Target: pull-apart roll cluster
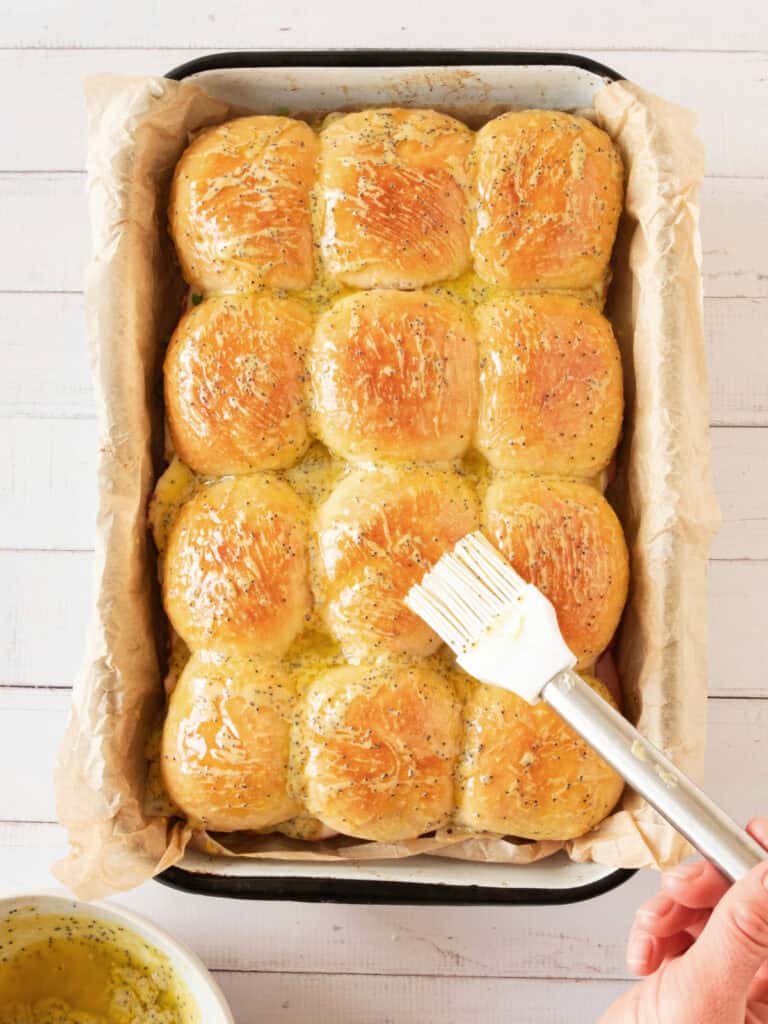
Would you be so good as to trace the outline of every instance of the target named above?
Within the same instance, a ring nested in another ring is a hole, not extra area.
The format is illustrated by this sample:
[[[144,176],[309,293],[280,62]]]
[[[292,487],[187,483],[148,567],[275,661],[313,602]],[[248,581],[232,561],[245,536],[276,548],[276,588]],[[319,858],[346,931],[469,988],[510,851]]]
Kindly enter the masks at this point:
[[[480,527],[520,573],[548,594],[584,677],[608,700],[616,700],[593,674],[618,625],[628,589],[628,557],[620,523],[602,493],[620,436],[623,407],[621,358],[610,324],[601,311],[623,193],[622,163],[609,137],[585,118],[554,111],[510,111],[474,132],[450,116],[430,110],[382,109],[327,117],[321,127],[276,115],[244,117],[204,131],[194,139],[177,164],[171,192],[170,227],[191,298],[166,351],[165,404],[173,460],[157,487],[150,512],[160,557],[164,606],[183,665],[170,695],[162,742],[162,775],[169,795],[193,826],[213,831],[274,831],[312,840],[337,833],[389,843],[448,827],[537,839],[581,836],[606,816],[621,795],[621,780],[550,711],[463,677],[434,633],[402,604],[408,588],[465,534]]]

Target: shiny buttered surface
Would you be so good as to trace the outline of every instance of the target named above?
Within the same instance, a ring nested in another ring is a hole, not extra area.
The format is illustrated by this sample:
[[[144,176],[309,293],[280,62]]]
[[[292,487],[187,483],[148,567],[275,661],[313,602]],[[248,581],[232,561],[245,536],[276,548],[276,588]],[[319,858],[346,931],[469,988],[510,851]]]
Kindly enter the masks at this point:
[[[580,837],[599,823],[615,806],[623,790],[623,780],[544,702],[532,706],[516,695],[496,687],[474,683],[464,704],[464,741],[458,769],[457,824],[471,830],[513,835],[534,840],[562,840]],[[592,676],[583,677],[604,699],[613,703],[607,688]]]
[[[344,284],[362,288],[415,288],[460,275],[470,266],[470,158],[474,142],[472,131],[455,119],[430,110],[407,110],[392,108],[353,113],[334,120],[322,131],[318,181],[322,223],[321,254],[330,274]]]
[[[288,791],[290,729],[293,710],[294,687],[287,669],[281,664],[234,655],[199,652],[191,656],[171,696],[162,738],[161,767],[166,789],[192,825],[214,831],[262,829],[279,824],[299,813],[303,807]]]
[[[309,364],[312,387],[312,403],[316,411],[316,432],[330,450],[345,459],[356,462],[446,461],[462,456],[470,443],[476,408],[477,357],[474,326],[465,308],[455,300],[421,291],[384,290],[359,293],[340,300],[319,318]]]
[[[308,620],[311,606],[308,572],[308,510],[287,483],[273,475],[262,474],[224,479],[203,489],[183,506],[169,535],[163,585],[165,608],[174,628],[192,650],[204,649],[263,656],[278,656],[286,650]]]
[[[564,640],[582,667],[592,664],[609,643],[617,626],[626,599],[629,575],[627,550],[621,526],[613,509],[597,489],[585,483],[554,478],[532,477],[498,477],[489,487],[484,502],[484,523],[487,535],[523,578],[537,586],[553,603]]]
[[[606,275],[623,202],[623,168],[620,156],[608,135],[586,119],[555,111],[509,112],[489,122],[478,132],[476,146],[476,228],[473,241],[475,267],[482,280],[511,289],[564,288],[580,289],[599,284]]]
[[[502,298],[477,307],[480,354],[480,401],[476,432],[476,445],[494,469],[585,476],[595,475],[608,466],[618,442],[623,412],[623,386],[620,354],[610,324],[600,312],[574,297],[554,293]]]
[[[349,666],[320,675],[304,692],[294,734],[294,762],[300,774],[300,790],[309,812],[341,833],[371,840],[392,841],[411,838],[448,824],[454,810],[454,773],[461,740],[461,707],[452,684],[435,671],[424,666]]]
[[[384,843],[409,839],[451,824],[474,831],[560,841],[583,834],[610,812],[622,792],[618,778],[546,708],[465,680],[435,634],[402,603],[407,590],[459,539],[480,526],[520,572],[547,593],[583,670],[610,644],[626,599],[629,560],[619,521],[600,491],[619,439],[623,409],[621,360],[611,327],[600,310],[622,198],[622,165],[612,141],[587,119],[548,110],[502,114],[476,133],[442,112],[390,108],[330,116],[316,129],[288,117],[246,116],[199,133],[178,162],[171,191],[170,228],[192,299],[169,343],[163,370],[171,461],[149,505],[174,653],[160,766],[167,793],[192,826],[216,832],[277,831],[306,842],[340,834]]]
[[[165,407],[173,444],[180,458],[193,470],[207,477],[289,467],[303,455],[309,443],[304,393],[304,355],[313,335],[310,312],[298,302],[257,295],[233,295],[211,299],[192,308],[182,319],[172,337],[165,360]]]
[[[308,287],[313,277],[313,240],[310,198],[319,146],[316,134],[303,122],[284,117],[258,116],[240,118],[202,132],[184,152],[173,175],[169,211],[170,228],[184,276],[192,288],[202,291],[247,291],[258,286],[294,290]]]
[[[317,537],[321,602],[327,626],[350,658],[399,654],[422,658],[436,650],[441,641],[425,623],[402,603],[406,593],[440,557],[460,539],[479,525],[478,499],[465,478],[455,471],[418,468],[398,469],[382,468],[355,470],[341,482],[317,511]]]

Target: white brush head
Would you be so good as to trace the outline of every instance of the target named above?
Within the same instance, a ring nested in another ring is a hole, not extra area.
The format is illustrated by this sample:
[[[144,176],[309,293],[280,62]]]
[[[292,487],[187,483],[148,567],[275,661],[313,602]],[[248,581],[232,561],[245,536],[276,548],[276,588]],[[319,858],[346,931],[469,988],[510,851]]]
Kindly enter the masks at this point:
[[[560,672],[575,665],[576,659],[564,643],[552,605],[536,587],[524,581],[481,533],[475,532],[461,539],[451,552],[445,554],[424,577],[421,583],[413,586],[405,597],[405,604],[425,621],[453,650],[461,667],[480,681],[508,689],[534,703],[546,683]]]

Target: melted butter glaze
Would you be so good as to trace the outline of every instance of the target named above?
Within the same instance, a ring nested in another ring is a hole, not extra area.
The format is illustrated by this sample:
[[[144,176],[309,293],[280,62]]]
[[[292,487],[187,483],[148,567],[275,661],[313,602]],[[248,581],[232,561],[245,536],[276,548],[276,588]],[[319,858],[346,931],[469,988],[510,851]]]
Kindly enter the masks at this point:
[[[259,286],[296,290],[309,286],[313,275],[313,246],[310,195],[319,143],[316,134],[303,122],[284,117],[258,116],[237,119],[202,132],[185,151],[176,167],[171,190],[169,222],[184,276],[193,288],[206,292],[246,291]]]
[[[304,355],[312,336],[312,319],[304,304],[263,294],[214,297],[188,310],[175,331],[165,358],[165,406],[174,447],[183,461],[196,472],[208,476],[286,468],[302,457],[309,443],[304,396]]]
[[[189,659],[172,694],[162,737],[161,765],[165,788],[193,826],[215,831],[269,828],[298,814],[302,808],[288,793],[288,763],[289,729],[293,708],[294,686],[289,673],[283,663],[199,650]]]
[[[346,284],[364,288],[379,287],[414,288],[459,275],[469,267],[469,162],[474,136],[462,123],[434,111],[385,108],[346,115],[327,124],[321,133],[321,150],[318,179],[322,206],[321,251],[331,275]]]
[[[591,665],[610,642],[626,599],[629,575],[627,550],[621,526],[611,506],[593,485],[580,481],[543,477],[499,476],[488,489],[484,510],[484,526],[489,537],[523,577],[537,586],[553,603],[565,642],[578,659],[579,668]]]
[[[476,150],[476,229],[472,243],[476,270],[484,280],[509,288],[585,288],[599,284],[606,276],[623,200],[623,167],[617,151],[608,135],[585,118],[555,111],[510,112],[492,120],[478,132]]]
[[[311,600],[308,578],[308,509],[286,482],[271,474],[256,474],[228,478],[202,488],[182,506],[168,537],[164,563],[163,592],[165,608],[174,628],[193,650],[209,647],[228,652],[267,656],[283,654],[310,616]]]
[[[477,447],[495,468],[524,472],[546,472],[552,474],[591,476],[606,468],[617,445],[623,415],[623,391],[621,357],[609,322],[595,309],[570,296],[543,294],[493,300],[477,308],[480,349],[480,405],[475,439]]]
[[[405,292],[386,290],[353,295],[337,302],[318,322],[309,363],[316,434],[338,455],[355,462],[398,461],[447,461],[461,456],[468,446],[475,417],[477,366],[474,327],[464,308],[451,299],[421,291]]]
[[[464,704],[464,742],[457,772],[457,824],[467,829],[538,840],[575,838],[589,831],[614,808],[624,788],[623,780],[544,702],[532,706],[518,696],[499,688],[472,682]],[[614,703],[607,689],[596,678],[582,677],[609,702]]]
[[[166,957],[125,927],[81,914],[37,914],[32,907],[19,907],[0,923],[0,1024],[135,1024],[138,1020],[150,1024],[200,1024],[200,1014],[186,986]]]
[[[294,746],[293,763],[299,769],[303,796],[308,810],[340,832],[362,838],[389,841],[411,838],[447,824],[454,808],[454,769],[461,739],[460,705],[451,683],[428,667],[381,663],[373,666],[345,666],[317,676],[304,692],[293,737]]]

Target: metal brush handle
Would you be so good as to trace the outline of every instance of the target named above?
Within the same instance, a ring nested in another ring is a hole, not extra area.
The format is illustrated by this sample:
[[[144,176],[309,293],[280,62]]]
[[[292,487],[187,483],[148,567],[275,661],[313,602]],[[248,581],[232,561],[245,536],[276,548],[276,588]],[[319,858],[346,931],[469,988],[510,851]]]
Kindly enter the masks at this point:
[[[608,763],[708,860],[733,882],[739,879],[768,857],[768,853],[693,783],[691,779],[644,737],[620,714],[573,671],[568,670],[560,673],[544,686],[541,697]]]

